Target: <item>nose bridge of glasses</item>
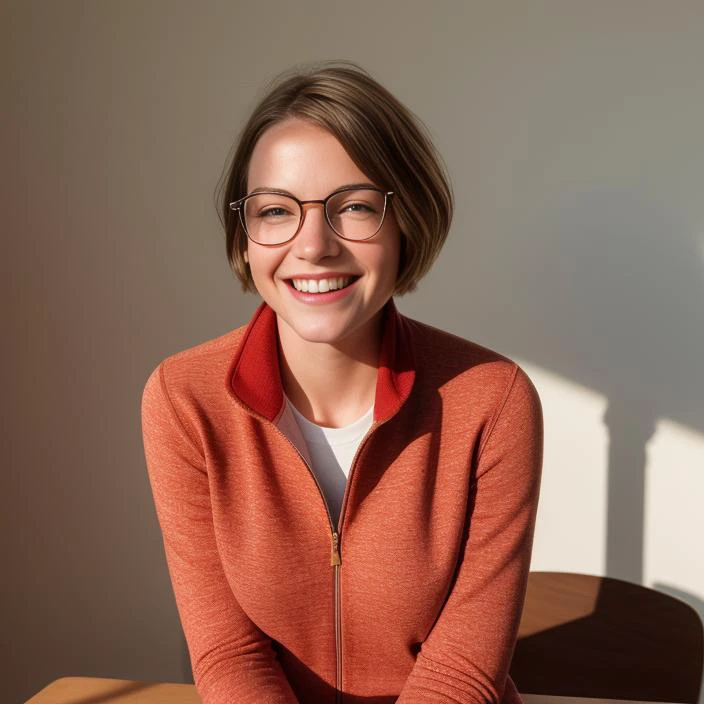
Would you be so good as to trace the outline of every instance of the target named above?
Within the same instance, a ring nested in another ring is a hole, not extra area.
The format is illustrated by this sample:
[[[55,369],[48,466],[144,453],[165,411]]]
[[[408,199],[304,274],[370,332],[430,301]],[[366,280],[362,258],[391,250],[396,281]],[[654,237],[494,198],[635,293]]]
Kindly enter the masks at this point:
[[[312,207],[319,207],[321,210],[322,223],[328,226],[330,225],[326,209],[326,200],[308,200],[306,201],[299,201],[301,214],[300,217],[300,227],[302,228],[306,219],[307,210]]]

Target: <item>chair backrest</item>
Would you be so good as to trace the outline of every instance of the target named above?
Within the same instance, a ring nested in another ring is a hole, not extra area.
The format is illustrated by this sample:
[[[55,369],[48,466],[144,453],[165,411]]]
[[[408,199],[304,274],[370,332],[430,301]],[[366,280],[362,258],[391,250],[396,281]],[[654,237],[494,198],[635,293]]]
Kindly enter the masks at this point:
[[[694,608],[676,598],[643,586],[612,578],[573,573],[531,572],[517,643],[510,670],[511,677],[521,693],[648,701],[697,703],[702,678],[703,637],[702,623]]]

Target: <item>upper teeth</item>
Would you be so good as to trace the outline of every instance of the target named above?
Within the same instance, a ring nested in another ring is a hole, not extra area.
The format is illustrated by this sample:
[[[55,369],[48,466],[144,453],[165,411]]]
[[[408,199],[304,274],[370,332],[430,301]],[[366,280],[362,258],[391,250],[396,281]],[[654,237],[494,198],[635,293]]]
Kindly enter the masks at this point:
[[[331,278],[315,280],[313,279],[292,279],[293,286],[298,290],[311,293],[320,293],[343,288],[348,285],[352,277],[340,277],[336,278]]]

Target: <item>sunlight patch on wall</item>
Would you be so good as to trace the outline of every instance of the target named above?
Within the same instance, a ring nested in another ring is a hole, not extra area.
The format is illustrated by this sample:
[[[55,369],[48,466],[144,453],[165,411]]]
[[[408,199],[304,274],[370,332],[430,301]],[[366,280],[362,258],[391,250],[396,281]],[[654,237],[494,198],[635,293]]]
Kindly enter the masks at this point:
[[[704,535],[704,434],[665,418],[657,422],[656,430],[647,447],[644,573],[647,586],[668,585],[700,601],[704,600],[704,549],[702,539]]]
[[[545,436],[542,482],[531,569],[603,574],[605,562],[607,463],[608,441],[606,429],[602,420],[608,402],[604,395],[522,360],[516,359],[532,380],[540,396],[543,408]]]

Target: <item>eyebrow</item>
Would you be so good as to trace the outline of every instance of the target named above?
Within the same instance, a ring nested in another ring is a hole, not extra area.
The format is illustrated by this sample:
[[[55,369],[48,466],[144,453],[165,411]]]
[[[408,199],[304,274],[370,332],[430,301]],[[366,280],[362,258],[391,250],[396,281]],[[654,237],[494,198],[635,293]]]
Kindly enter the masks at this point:
[[[248,193],[251,194],[270,191],[297,198],[291,192],[285,189],[273,186],[259,186]],[[342,190],[360,188],[377,188],[379,187],[370,182],[360,182],[358,183],[353,183],[342,185],[334,189],[331,193],[335,193]]]

